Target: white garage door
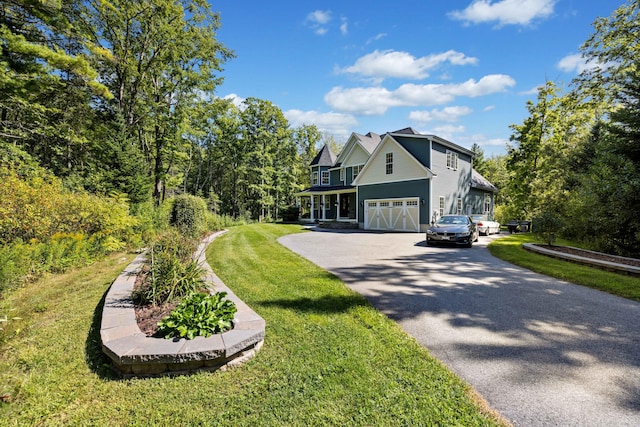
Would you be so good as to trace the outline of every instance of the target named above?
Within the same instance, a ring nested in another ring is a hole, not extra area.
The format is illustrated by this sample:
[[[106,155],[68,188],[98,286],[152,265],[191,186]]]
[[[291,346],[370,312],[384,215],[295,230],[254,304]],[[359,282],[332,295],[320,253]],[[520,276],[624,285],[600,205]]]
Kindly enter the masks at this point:
[[[419,198],[406,198],[404,199],[384,199],[366,200],[364,216],[365,222],[364,228],[370,230],[383,230],[413,232],[419,232]]]

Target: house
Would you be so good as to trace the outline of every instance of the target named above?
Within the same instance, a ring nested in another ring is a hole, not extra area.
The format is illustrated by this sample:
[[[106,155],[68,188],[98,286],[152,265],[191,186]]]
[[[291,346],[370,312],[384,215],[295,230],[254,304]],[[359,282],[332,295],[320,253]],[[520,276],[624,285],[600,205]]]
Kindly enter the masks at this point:
[[[492,219],[495,187],[472,168],[473,152],[437,136],[420,134],[410,127],[381,135],[370,132],[365,135],[352,133],[342,150],[336,157],[326,144],[310,164],[311,186],[297,194],[304,221],[334,221],[351,223],[363,229],[414,232],[424,232],[432,221],[445,214],[455,213],[474,214],[484,214]]]

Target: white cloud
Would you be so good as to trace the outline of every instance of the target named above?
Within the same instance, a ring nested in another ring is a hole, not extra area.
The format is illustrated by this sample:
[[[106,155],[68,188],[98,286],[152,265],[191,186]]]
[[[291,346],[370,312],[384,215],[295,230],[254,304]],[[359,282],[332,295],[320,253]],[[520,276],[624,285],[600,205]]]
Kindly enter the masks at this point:
[[[322,35],[327,34],[328,30],[326,26],[332,19],[332,15],[331,11],[316,10],[309,13],[306,18],[306,24],[311,28],[312,28],[317,35]]]
[[[354,65],[338,70],[339,72],[356,74],[379,79],[383,79],[389,77],[411,79],[423,79],[429,76],[429,71],[443,63],[448,62],[454,65],[477,64],[477,58],[467,56],[462,53],[451,50],[442,53],[434,54],[417,58],[406,52],[388,50],[382,51],[377,50],[359,58]]]
[[[305,124],[310,125],[316,125],[321,132],[333,134],[337,140],[342,140],[347,138],[358,123],[354,116],[348,114],[331,112],[327,113],[322,113],[314,111],[304,111],[294,109],[283,112],[284,115],[293,127],[298,127]]]
[[[463,10],[456,10],[449,13],[448,16],[453,19],[463,21],[467,24],[474,24],[490,22],[497,22],[498,26],[509,25],[529,25],[532,21],[550,16],[554,11],[554,7],[557,0],[501,0],[497,1],[489,0],[475,0]]]
[[[380,33],[375,36],[367,40],[365,44],[368,45],[375,41],[381,40],[383,38],[387,36],[387,33]]]
[[[340,30],[342,35],[347,35],[348,33],[348,23],[347,19],[343,17],[341,20]]]
[[[571,72],[575,71],[579,73],[583,71],[587,68],[586,62],[581,53],[567,55],[558,62],[557,67],[562,71],[567,72]]]
[[[483,112],[487,112],[491,111],[495,109],[495,105],[489,105],[482,109]]]
[[[457,126],[451,125],[445,125],[441,126],[438,126],[432,129],[435,131],[433,133],[437,135],[451,135],[457,133],[463,133],[467,130],[466,129],[465,127],[461,125]]]
[[[323,25],[328,23],[331,19],[331,11],[316,10],[312,12],[307,15],[307,21],[312,24],[319,25]]]
[[[241,107],[246,98],[243,98],[238,95],[234,93],[233,93],[223,97],[224,100],[231,100],[232,104],[239,108]]]
[[[354,114],[371,115],[383,115],[389,108],[404,106],[419,106],[440,105],[452,102],[457,96],[477,97],[504,91],[508,88],[515,85],[515,80],[508,75],[486,75],[478,81],[472,79],[459,84],[427,84],[423,85],[405,84],[392,91],[382,87],[352,88],[334,87],[324,98],[325,102],[336,110]]]
[[[473,111],[471,108],[463,106],[453,106],[449,107],[446,107],[441,110],[435,109],[428,111],[413,111],[409,113],[409,119],[422,124],[432,121],[437,121],[454,122],[458,121],[461,117],[472,113]]]

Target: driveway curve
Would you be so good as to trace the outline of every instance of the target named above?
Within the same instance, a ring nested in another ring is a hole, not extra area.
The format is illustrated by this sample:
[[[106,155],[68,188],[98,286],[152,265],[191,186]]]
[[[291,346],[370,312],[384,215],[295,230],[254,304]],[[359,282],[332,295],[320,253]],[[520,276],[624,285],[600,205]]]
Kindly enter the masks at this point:
[[[280,237],[280,243],[334,274],[396,322],[453,371],[477,390],[490,405],[516,426],[640,426],[640,304],[594,290],[536,274],[492,257],[485,245],[496,236],[484,237],[472,248],[425,246],[424,234],[376,233],[353,230],[333,231],[316,229],[312,232]]]

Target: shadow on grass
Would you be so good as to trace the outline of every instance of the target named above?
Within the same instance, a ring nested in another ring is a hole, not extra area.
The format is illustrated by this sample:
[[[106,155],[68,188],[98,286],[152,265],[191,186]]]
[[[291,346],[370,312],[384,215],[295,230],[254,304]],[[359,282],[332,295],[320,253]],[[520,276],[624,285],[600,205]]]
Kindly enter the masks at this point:
[[[89,369],[102,379],[120,379],[115,375],[110,366],[110,359],[106,356],[102,350],[100,332],[103,309],[107,294],[110,288],[110,285],[105,291],[94,312],[90,328],[89,328],[85,345],[85,359]]]
[[[362,296],[356,295],[339,296],[329,295],[316,298],[312,298],[304,297],[292,299],[284,299],[261,301],[256,303],[264,307],[278,307],[290,310],[304,312],[309,312],[319,314],[333,314],[345,312],[355,307],[372,307]]]

